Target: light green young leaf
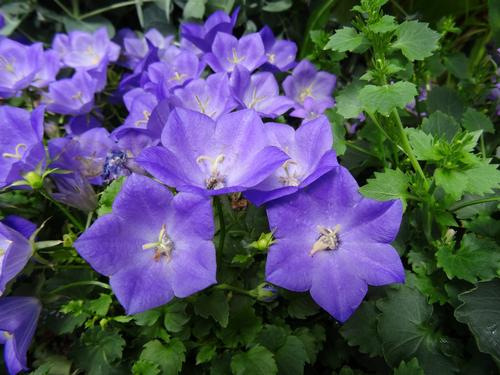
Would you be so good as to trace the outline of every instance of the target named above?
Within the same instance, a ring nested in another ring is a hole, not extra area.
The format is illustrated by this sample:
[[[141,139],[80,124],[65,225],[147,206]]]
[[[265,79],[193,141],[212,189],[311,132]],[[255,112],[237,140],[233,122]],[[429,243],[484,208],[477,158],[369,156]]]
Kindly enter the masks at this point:
[[[406,128],[405,131],[408,136],[410,144],[418,160],[437,160],[439,157],[434,149],[434,138],[432,135],[428,134],[421,130],[412,128]]]
[[[346,119],[357,118],[363,110],[362,104],[359,98],[359,93],[364,85],[360,81],[355,81],[350,84],[337,93],[336,98],[336,104],[337,112]]]
[[[489,160],[483,160],[481,163],[477,164],[471,168],[463,171],[467,178],[467,184],[466,191],[475,194],[482,195],[494,192],[494,189],[500,188],[500,171],[497,164],[489,164]]]
[[[216,347],[213,345],[203,345],[199,350],[196,356],[196,365],[197,365],[211,361],[215,356],[216,354]]]
[[[272,353],[269,350],[262,346],[257,344],[247,352],[234,355],[231,361],[231,369],[234,375],[272,375],[277,374],[278,370],[277,366]]]
[[[395,21],[395,17],[388,15],[383,15],[377,22],[370,25],[368,25],[368,27],[372,32],[377,33],[384,33],[396,30],[398,26]]]
[[[393,199],[402,199],[404,203],[407,195],[407,191],[409,183],[409,179],[408,176],[398,169],[394,170],[386,169],[383,173],[379,172],[375,172],[375,178],[367,179],[367,184],[360,188],[360,192],[366,197],[382,201],[385,201]]]
[[[434,173],[434,178],[437,186],[442,187],[445,192],[454,200],[459,200],[466,190],[468,179],[466,175],[462,171],[458,170],[450,170],[442,168],[437,168]]]
[[[207,0],[188,0],[183,10],[183,18],[186,19],[202,19],[205,13],[205,7]]]
[[[395,108],[403,108],[414,99],[417,94],[416,88],[414,84],[406,81],[400,81],[394,84],[389,84],[381,86],[367,85],[361,89],[358,97],[365,110],[371,113],[379,112],[387,117]]]
[[[428,24],[416,21],[406,21],[400,24],[396,32],[397,38],[393,45],[393,47],[401,50],[404,56],[408,58],[410,61],[417,60],[422,60],[430,56],[434,50],[438,47],[439,34],[428,27]]]
[[[368,47],[368,41],[363,35],[358,33],[354,28],[350,27],[345,27],[341,29],[336,31],[334,35],[332,35],[327,43],[324,48],[326,50],[332,50],[340,52],[352,51],[356,50],[358,51],[362,51]]]

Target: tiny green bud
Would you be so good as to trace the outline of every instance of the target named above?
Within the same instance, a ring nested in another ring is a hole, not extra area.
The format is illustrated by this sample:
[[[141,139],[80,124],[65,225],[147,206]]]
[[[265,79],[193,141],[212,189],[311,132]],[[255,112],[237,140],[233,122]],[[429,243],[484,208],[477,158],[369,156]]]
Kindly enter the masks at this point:
[[[274,286],[271,284],[265,282],[263,283],[262,283],[256,288],[249,292],[258,300],[264,302],[271,302],[275,300],[278,296],[278,289]]]
[[[271,245],[275,242],[273,238],[273,234],[274,233],[271,232],[267,233],[262,233],[257,241],[252,242],[249,246],[260,251],[267,251]]]
[[[34,189],[39,189],[43,187],[43,177],[35,172],[31,171],[33,172],[29,172],[23,176],[25,180],[28,184],[30,186]]]
[[[73,247],[73,244],[76,239],[76,235],[73,233],[68,233],[63,235],[63,245],[65,248],[69,248]]]

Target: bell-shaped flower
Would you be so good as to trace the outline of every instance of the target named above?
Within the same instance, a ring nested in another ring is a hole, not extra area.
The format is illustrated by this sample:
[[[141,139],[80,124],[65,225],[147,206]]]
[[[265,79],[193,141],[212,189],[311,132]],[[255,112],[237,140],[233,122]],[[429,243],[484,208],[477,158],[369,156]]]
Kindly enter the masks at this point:
[[[44,109],[42,105],[38,107],[30,113],[24,109],[7,106],[0,106],[0,189],[22,179],[26,173],[34,171],[41,172],[45,165],[45,153],[43,143],[43,133]]]
[[[31,85],[38,88],[43,88],[47,86],[51,83],[55,81],[61,66],[59,56],[55,50],[49,50],[37,55],[40,60],[39,63],[40,68],[37,72]]]
[[[97,208],[97,196],[92,186],[87,179],[78,172],[59,174],[55,173],[50,175],[51,180],[55,183],[55,190],[51,192],[51,196],[56,200],[69,206],[76,208],[85,212],[91,212]]]
[[[332,148],[333,142],[331,127],[327,117],[322,117],[304,124],[295,130],[289,125],[277,123],[266,123],[265,126],[272,144],[284,151],[290,158],[268,178],[255,187],[245,192],[245,197],[257,206],[264,203],[293,193],[307,186],[337,166],[336,155]]]
[[[231,34],[236,23],[239,11],[239,7],[237,7],[230,16],[226,13],[222,11],[216,11],[208,17],[204,24],[186,23],[182,23],[180,27],[180,34],[182,38],[187,40],[204,52],[210,52],[214,39],[219,32],[224,33]]]
[[[238,105],[231,95],[231,90],[227,74],[223,73],[217,73],[209,75],[206,79],[197,79],[190,82],[183,87],[174,90],[171,100],[175,106],[199,112],[208,116],[213,119],[217,119],[222,115],[228,113]]]
[[[86,70],[98,67],[104,58],[109,62],[114,62],[118,59],[120,51],[120,47],[110,40],[106,28],[102,27],[97,30],[93,33],[78,31],[72,31],[67,34],[56,34],[52,44],[53,49],[57,51],[64,64],[69,67]]]
[[[402,204],[400,200],[381,202],[362,197],[358,191],[358,184],[345,168],[338,167],[312,184],[293,195],[282,198],[269,203],[267,210],[270,228],[275,231],[275,243],[270,247],[266,264],[266,280],[276,285],[293,291],[302,292],[309,291],[313,299],[330,314],[340,321],[346,321],[361,303],[367,291],[367,284],[376,286],[403,282],[405,276],[403,266],[397,252],[391,245],[398,232],[402,217]]]
[[[212,51],[204,56],[207,63],[215,72],[232,72],[236,66],[242,66],[252,72],[266,62],[265,51],[261,36],[257,33],[248,34],[239,39],[229,34],[223,33],[218,33],[212,45]]]
[[[151,115],[158,103],[157,97],[141,88],[137,88],[128,92],[124,95],[123,99],[126,107],[129,113],[122,125],[113,132],[115,132],[123,128],[146,129]]]
[[[8,38],[0,38],[0,98],[9,98],[17,95],[23,89],[28,88],[41,68],[40,64],[43,56],[43,48],[41,43],[36,43],[30,46],[24,45]]]
[[[0,344],[4,344],[4,359],[9,375],[15,375],[24,370],[28,370],[27,361],[27,353],[36,329],[37,324],[42,307],[40,303],[37,299],[30,297],[5,297],[0,299]]]
[[[97,91],[98,82],[85,71],[75,72],[72,78],[58,80],[50,84],[48,92],[43,98],[43,102],[47,105],[47,110],[50,112],[67,115],[81,115],[89,113],[93,109],[94,103],[94,96]]]
[[[334,102],[332,95],[336,82],[336,76],[329,73],[321,71],[317,71],[313,64],[306,60],[302,60],[293,70],[292,75],[287,77],[283,82],[283,88],[287,96],[295,101],[295,111],[291,113],[292,116],[306,118],[311,110],[308,108],[315,108],[323,111],[333,106]]]
[[[259,32],[265,48],[266,57],[267,61],[263,68],[264,69],[272,71],[286,71],[294,67],[296,63],[295,60],[297,52],[297,47],[296,43],[288,40],[276,40],[272,31],[268,26],[264,26]]]
[[[215,250],[212,240],[214,233],[213,217],[210,199],[187,193],[180,193],[174,196],[166,187],[146,177],[134,174],[127,178],[113,205],[111,213],[99,218],[74,244],[79,254],[98,272],[110,277],[111,287],[128,314],[135,314],[164,304],[170,301],[174,296],[184,298],[211,285],[216,282],[216,267]]]
[[[262,117],[276,118],[284,113],[295,104],[292,100],[284,96],[279,96],[279,87],[273,74],[268,72],[263,72],[251,74],[246,68],[237,66],[231,76],[231,85],[234,96],[242,108],[246,108],[253,109],[259,113]]]
[[[265,130],[265,126],[256,112],[252,110],[244,110],[222,115],[216,122],[206,115],[184,109],[178,108],[171,113],[163,130],[161,139],[163,147],[158,146],[145,149],[137,159],[138,163],[147,171],[162,182],[179,190],[208,195],[216,195],[247,190],[263,181],[288,159],[287,155],[276,147],[271,146]]]

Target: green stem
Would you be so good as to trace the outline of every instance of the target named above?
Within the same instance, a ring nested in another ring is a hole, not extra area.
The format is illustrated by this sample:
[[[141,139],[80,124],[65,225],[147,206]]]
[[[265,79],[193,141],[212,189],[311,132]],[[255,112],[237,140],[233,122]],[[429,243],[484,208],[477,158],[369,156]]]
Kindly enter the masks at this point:
[[[79,282],[75,282],[64,285],[53,290],[48,293],[52,294],[56,294],[64,290],[69,288],[88,285],[100,287],[104,289],[111,290],[110,286],[107,284],[97,281],[77,281]]]
[[[79,0],[72,0],[72,13],[75,18],[78,18],[80,14],[79,4]]]
[[[306,26],[305,35],[300,54],[301,59],[305,57],[311,48],[312,43],[310,33],[313,30],[322,29],[318,24],[330,11],[334,4],[336,0],[327,0],[322,2],[320,6],[315,10],[313,12],[309,18]]]
[[[67,15],[72,18],[74,18],[74,17],[70,10],[63,4],[58,0],[54,0],[54,1],[63,11]]]
[[[51,202],[52,203],[59,208],[59,209],[70,221],[78,230],[82,231],[85,229],[83,225],[79,222],[79,220],[74,217],[66,208],[47,194],[45,192],[41,191],[41,195]]]
[[[421,178],[424,184],[424,188],[427,192],[429,188],[429,184],[425,175],[420,165],[413,152],[406,134],[398,112],[395,108],[392,113],[396,120],[397,127],[399,132],[400,139],[402,143],[402,147],[404,151],[408,157],[415,171]]]
[[[485,143],[484,138],[484,134],[483,132],[480,136],[480,145],[482,157],[484,159],[486,159],[487,156],[486,151]]]
[[[213,287],[214,289],[231,291],[235,292],[239,294],[246,295],[252,297],[254,296],[249,291],[236,287],[226,284],[218,284],[220,285],[216,285]]]
[[[90,212],[89,212],[85,226],[85,230],[86,230],[90,227],[93,215],[94,212],[92,211]]]
[[[131,6],[136,4],[136,0],[133,0],[129,1],[125,1],[120,3],[116,3],[96,10],[86,13],[80,16],[79,19],[82,20],[107,12],[112,10],[117,9],[124,7]],[[147,2],[151,2],[155,0],[143,0],[143,3]]]
[[[346,141],[346,145],[351,148],[361,153],[374,157],[378,159],[379,158],[376,154],[371,152],[372,151],[366,150],[366,149],[355,144],[354,142],[350,141]]]
[[[224,246],[226,230],[226,227],[223,213],[223,209],[222,204],[219,197],[218,196],[214,196],[214,204],[216,209],[219,222],[219,239],[218,250],[220,254],[222,254]]]
[[[452,212],[457,211],[466,207],[478,204],[488,203],[491,202],[500,201],[500,196],[494,196],[496,197],[492,197],[474,200],[466,202],[451,209]]]

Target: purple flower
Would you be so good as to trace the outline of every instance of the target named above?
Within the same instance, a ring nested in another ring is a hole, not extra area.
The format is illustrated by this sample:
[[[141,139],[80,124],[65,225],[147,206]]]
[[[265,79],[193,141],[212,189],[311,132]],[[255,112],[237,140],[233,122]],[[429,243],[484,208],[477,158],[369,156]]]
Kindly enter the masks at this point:
[[[292,127],[285,124],[269,123],[265,125],[272,144],[283,150],[290,158],[268,178],[252,189],[244,193],[245,197],[257,206],[264,203],[295,192],[307,186],[338,165],[335,153],[332,148],[333,139],[330,124],[325,116],[317,119],[303,124],[295,131]]]
[[[161,140],[164,147],[152,147],[144,150],[137,160],[142,167],[162,182],[179,190],[210,195],[215,195],[243,191],[258,184],[266,178],[288,158],[282,151],[270,144],[266,134],[264,124],[254,110],[244,110],[222,115],[216,122],[206,115],[183,109],[177,108],[170,115],[163,131]]]
[[[287,40],[276,40],[271,29],[267,26],[264,26],[259,33],[264,44],[267,61],[263,68],[273,71],[286,71],[294,67],[297,50],[297,46],[294,42]]]
[[[33,253],[33,248],[30,240],[21,233],[6,224],[0,222],[0,296],[4,292],[7,284],[10,281],[25,267]]]
[[[252,72],[266,62],[265,51],[261,37],[257,32],[243,36],[240,40],[229,34],[223,33],[218,33],[213,43],[211,53],[205,54],[205,59],[209,66],[216,72],[232,72],[236,66],[240,65]]]
[[[31,235],[35,232],[36,228],[36,224],[22,217],[15,215],[9,215],[0,221],[0,222],[8,226],[21,234],[28,239],[29,239]]]
[[[22,180],[24,175],[29,172],[34,171],[41,172],[45,165],[45,153],[42,141],[44,128],[43,129],[44,110],[43,105],[30,112],[23,109],[7,106],[0,106],[0,189],[18,180]]]
[[[70,118],[68,123],[65,125],[65,129],[68,134],[73,135],[79,135],[93,128],[102,127],[102,123],[100,119],[92,114],[88,113],[83,115],[77,116]]]
[[[216,270],[215,249],[212,241],[214,226],[210,200],[199,196],[186,193],[179,193],[174,197],[167,188],[146,177],[134,174],[127,178],[112,207],[112,213],[99,218],[74,244],[78,252],[98,272],[110,277],[110,284],[120,303],[125,307],[127,314],[135,314],[164,304],[170,301],[174,296],[184,298],[211,285],[216,282]]]
[[[173,36],[164,37],[157,29],[150,29],[141,37],[137,36],[132,30],[126,30],[122,40],[123,50],[123,54],[126,60],[125,65],[133,70],[138,64],[147,54],[149,50],[148,41],[154,46],[159,49],[164,49],[169,46],[173,39]]]
[[[270,247],[266,265],[266,280],[274,284],[293,291],[303,292],[310,291],[312,297],[320,306],[337,319],[342,322],[348,319],[362,301],[367,291],[367,284],[376,286],[404,282],[404,270],[398,254],[390,244],[397,235],[402,217],[402,203],[398,200],[380,202],[362,197],[359,193],[357,183],[345,168],[338,167],[308,187],[291,196],[274,201],[269,204],[267,211],[270,226],[275,232],[276,243]]]
[[[5,19],[4,15],[0,12],[0,29],[2,29],[5,25]]]
[[[114,62],[119,58],[120,47],[116,44],[112,42],[109,38],[106,28],[97,29],[94,33],[90,33],[79,31],[73,31],[67,34],[57,34],[54,39],[53,44],[53,49],[57,51],[63,62],[66,66],[78,69],[82,69],[86,70],[98,67],[104,58],[110,62]]]
[[[38,66],[40,67],[36,74],[32,83],[31,84],[37,88],[41,88],[45,87],[56,80],[56,76],[60,69],[60,60],[58,55],[56,51],[50,50],[36,55],[40,60]]]
[[[224,33],[231,34],[236,23],[239,11],[239,7],[237,7],[231,16],[222,11],[217,11],[208,17],[204,24],[202,25],[191,23],[181,23],[180,30],[181,37],[186,39],[205,52],[210,52],[215,37],[217,33]]]
[[[143,129],[147,128],[147,125],[152,112],[158,103],[156,96],[140,88],[138,88],[130,91],[123,97],[125,105],[129,112],[129,114],[125,120],[124,124],[117,129],[128,128],[138,128]]]
[[[223,73],[217,73],[208,76],[206,80],[202,79],[197,79],[190,82],[184,87],[175,89],[173,93],[172,101],[175,106],[185,108],[205,114],[213,119],[217,119],[222,115],[228,113],[235,108],[237,104],[232,97],[227,74]]]
[[[57,191],[51,193],[51,196],[56,200],[69,206],[76,208],[85,212],[91,212],[97,208],[97,197],[95,192],[88,180],[78,172],[74,172],[69,174],[51,174],[51,179],[54,183]]]
[[[291,115],[296,117],[305,118],[312,112],[319,114],[323,113],[326,109],[334,105],[334,101],[332,97],[332,93],[336,83],[336,76],[322,71],[318,72],[312,63],[304,59],[296,66],[291,75],[284,80],[283,87],[286,95],[295,101],[295,110]]]
[[[37,299],[30,297],[5,297],[0,300],[0,344],[4,344],[4,356],[7,369],[10,375],[14,375],[24,370],[28,370],[27,363],[27,353],[34,334],[42,307],[40,303]]]
[[[40,68],[40,63],[43,53],[43,48],[41,43],[37,43],[30,46],[27,46],[7,38],[0,38],[0,98],[9,98],[17,95],[19,91],[29,86],[32,82]]]
[[[97,81],[91,77],[86,71],[75,72],[72,78],[64,79],[54,82],[50,84],[48,93],[44,96],[43,100],[47,105],[47,110],[54,113],[70,115],[82,115],[88,113],[93,109],[94,103],[94,95],[97,90]]]
[[[272,73],[265,72],[257,73],[250,75],[249,71],[243,67],[237,66],[231,76],[231,84],[234,95],[236,99],[243,108],[255,109],[261,116],[274,118],[281,115],[293,106],[294,102],[289,98],[279,95],[279,87]]]

